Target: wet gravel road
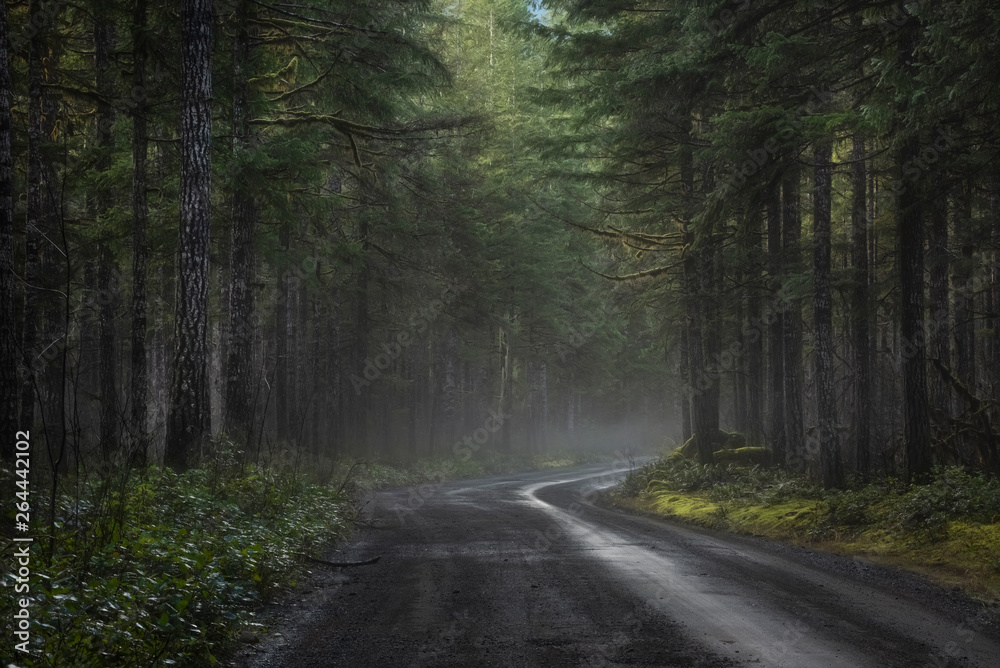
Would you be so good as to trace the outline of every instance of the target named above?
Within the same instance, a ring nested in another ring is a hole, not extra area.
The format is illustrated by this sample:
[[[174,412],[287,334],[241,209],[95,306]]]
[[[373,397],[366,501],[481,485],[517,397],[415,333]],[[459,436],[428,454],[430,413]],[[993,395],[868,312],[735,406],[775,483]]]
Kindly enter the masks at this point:
[[[367,508],[380,528],[365,529],[344,551],[327,556],[340,562],[383,555],[376,565],[345,569],[317,568],[306,590],[273,610],[277,616],[265,641],[247,647],[225,663],[250,668],[334,666],[786,666],[795,668],[844,667],[1000,666],[999,612],[906,574],[858,560],[626,514],[594,505],[597,490],[611,486],[621,472],[607,466],[501,476],[377,494]]]

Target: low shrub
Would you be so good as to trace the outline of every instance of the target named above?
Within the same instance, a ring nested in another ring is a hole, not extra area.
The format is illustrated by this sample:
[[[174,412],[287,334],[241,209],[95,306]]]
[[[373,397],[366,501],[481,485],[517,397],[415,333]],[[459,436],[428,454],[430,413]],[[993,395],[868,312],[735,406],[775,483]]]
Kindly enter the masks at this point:
[[[645,489],[650,493],[665,490],[688,492],[702,492],[714,501],[732,501],[770,505],[794,498],[820,498],[823,490],[804,478],[790,474],[778,468],[760,466],[744,467],[732,463],[703,465],[689,459],[667,458],[650,465],[635,474],[638,479],[622,481],[620,489],[631,489],[645,481]]]
[[[655,498],[676,493],[696,493],[713,502],[728,507],[771,506],[793,500],[819,501],[822,509],[811,532],[814,537],[858,533],[867,528],[877,528],[898,537],[904,535],[914,540],[934,542],[945,538],[950,524],[959,519],[986,524],[996,523],[1000,518],[1000,480],[989,474],[967,472],[960,467],[936,468],[927,480],[906,486],[891,478],[865,484],[852,480],[845,489],[825,490],[805,477],[789,473],[781,469],[761,466],[743,467],[730,464],[701,465],[691,459],[668,457],[640,469],[619,483],[614,492],[618,496]]]
[[[889,510],[888,517],[896,531],[912,531],[929,540],[938,540],[946,536],[948,523],[952,520],[962,518],[984,523],[996,522],[1000,517],[1000,480],[992,476],[970,474],[960,467],[935,468],[929,481],[922,484],[912,484]]]
[[[211,665],[239,626],[253,618],[253,607],[293,583],[303,570],[303,555],[345,534],[350,507],[345,498],[326,488],[306,482],[301,476],[281,475],[252,466],[220,480],[210,466],[179,474],[153,466],[124,475],[81,482],[77,493],[56,496],[52,534],[37,537],[31,552],[31,654],[17,657],[22,666]],[[0,597],[0,613],[7,624],[13,616],[13,597]],[[36,517],[49,515],[50,508],[42,507],[43,495],[36,495]]]

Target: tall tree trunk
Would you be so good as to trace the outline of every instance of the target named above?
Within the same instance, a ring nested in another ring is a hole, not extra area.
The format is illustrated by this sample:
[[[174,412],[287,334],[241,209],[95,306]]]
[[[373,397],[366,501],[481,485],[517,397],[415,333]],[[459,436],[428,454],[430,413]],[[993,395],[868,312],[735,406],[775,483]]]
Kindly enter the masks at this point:
[[[567,399],[566,427],[567,431],[567,446],[572,449],[578,446],[576,439],[576,411],[575,390],[571,386]]]
[[[760,412],[761,408],[763,363],[763,337],[759,330],[761,313],[759,257],[759,238],[760,212],[758,207],[753,207],[740,217],[737,230],[743,254],[737,268],[736,279],[738,285],[743,286],[737,297],[736,309],[738,328],[737,343],[740,354],[736,356],[735,383],[737,430],[747,435],[751,443],[759,444],[762,440]]]
[[[417,448],[417,427],[421,396],[420,395],[421,386],[420,377],[420,360],[419,356],[422,346],[420,341],[415,341],[410,344],[407,356],[408,376],[409,384],[407,420],[407,442],[408,458],[411,462],[416,461],[418,455]]]
[[[513,411],[513,354],[509,334],[506,329],[501,329],[501,389],[499,410],[505,421],[499,431],[500,447],[504,453],[511,453],[511,434],[510,421]]]
[[[781,299],[781,291],[784,278],[784,261],[782,248],[780,196],[778,187],[774,184],[767,194],[766,210],[767,220],[767,245],[769,280],[769,290],[772,295],[772,315],[768,333],[769,389],[769,425],[768,429],[773,462],[782,466],[787,465],[788,453],[787,438],[785,430],[784,344],[784,328],[787,306]]]
[[[713,452],[712,439],[714,435],[708,408],[709,401],[706,395],[710,385],[714,382],[709,376],[706,364],[708,358],[705,350],[703,312],[700,300],[699,277],[700,251],[690,250],[690,244],[693,240],[693,231],[685,229],[685,243],[689,248],[683,262],[687,324],[690,387],[691,397],[692,435],[695,439],[699,463],[708,464],[712,462]]]
[[[310,392],[311,384],[310,380],[311,364],[309,349],[308,327],[310,295],[308,285],[304,279],[299,281],[297,293],[295,318],[296,324],[295,353],[292,360],[295,369],[293,397],[295,401],[295,421],[293,434],[297,445],[301,448],[306,446],[304,439],[304,430],[308,417],[311,401]]]
[[[787,307],[785,311],[783,351],[784,417],[787,453],[792,468],[800,472],[805,471],[812,454],[805,449],[803,418],[802,365],[802,326],[801,299],[790,290],[785,295]],[[785,276],[792,277],[802,272],[802,261],[800,244],[801,232],[801,218],[799,206],[799,168],[794,164],[784,175],[782,186],[782,241]]]
[[[0,8],[0,433],[5,435],[0,443],[0,462],[9,463],[14,459],[14,438],[18,422],[17,349],[18,345],[15,318],[15,301],[16,297],[14,255],[13,188],[13,160],[11,138],[11,113],[12,91],[7,46],[9,42],[6,2]]]
[[[871,445],[872,395],[871,384],[873,368],[872,329],[873,314],[869,286],[870,281],[868,256],[869,250],[868,238],[866,153],[864,139],[859,133],[853,136],[853,148],[851,172],[852,182],[852,210],[851,247],[853,274],[851,324],[855,363],[854,377],[855,467],[862,479],[868,479],[871,467]]]
[[[297,443],[299,435],[300,416],[302,408],[300,397],[301,384],[299,378],[301,359],[300,349],[301,345],[301,339],[299,321],[299,304],[303,297],[302,293],[303,283],[297,272],[287,273],[287,289],[288,299],[285,303],[287,334],[286,377],[287,438]]]
[[[428,446],[427,453],[432,458],[436,452],[436,445],[438,434],[441,389],[438,346],[433,343],[433,335],[429,335],[427,350],[427,388],[430,401],[428,416]]]
[[[719,244],[717,240],[715,217],[706,217],[703,223],[700,243],[704,246],[699,254],[701,259],[701,284],[702,294],[699,302],[703,310],[705,367],[710,376],[708,386],[704,393],[703,421],[711,440],[714,440],[719,429],[721,387],[723,371],[721,367],[721,323],[719,297]],[[714,177],[710,164],[702,173],[701,191],[703,200],[707,201],[714,187]]]
[[[356,341],[356,368],[363,374],[368,358],[369,316],[369,284],[370,276],[369,259],[370,243],[368,222],[362,217],[358,226],[358,234],[362,247],[361,265],[357,280],[355,331]],[[368,430],[368,415],[369,397],[368,393],[363,393],[355,397],[356,403],[354,410],[354,450],[364,455],[369,455]],[[434,392],[435,411],[437,410],[438,392]],[[431,419],[437,420],[436,413]],[[432,447],[434,437],[432,434]]]
[[[989,379],[993,389],[993,399],[1000,399],[1000,169],[994,160],[988,178],[990,233],[992,251],[989,255],[990,263],[989,267],[991,304],[991,324],[992,334],[990,338],[990,356],[992,373]],[[994,419],[1000,420],[1000,409],[994,409]]]
[[[750,421],[749,410],[747,398],[747,379],[746,360],[744,354],[734,355],[732,367],[733,406],[734,426],[736,431],[743,434],[748,433]],[[735,321],[738,328],[735,334],[735,345],[738,350],[745,351],[747,342],[741,323],[745,322],[746,315],[745,306],[745,297],[739,289],[734,295],[732,307]],[[737,285],[745,285],[746,275],[742,270],[737,269],[735,280]]]
[[[43,218],[43,188],[47,187],[42,158],[42,101],[44,76],[42,62],[45,46],[43,41],[45,30],[38,30],[30,40],[28,64],[27,173],[25,252],[24,269],[24,301],[22,313],[21,350],[23,368],[21,390],[19,425],[21,429],[30,430],[34,428],[34,414],[36,395],[39,300],[41,271],[40,246],[42,238]],[[29,11],[34,17],[40,10],[40,0],[29,2]]]
[[[548,450],[548,431],[549,413],[548,390],[547,363],[542,361],[539,369],[540,395],[540,413],[539,417],[540,421],[540,450],[544,451]]]
[[[525,404],[525,443],[528,454],[534,454],[536,450],[537,380],[535,363],[529,359],[526,363],[527,392]]]
[[[229,307],[229,349],[226,364],[226,430],[239,441],[249,442],[252,436],[252,425],[255,398],[253,372],[254,301],[253,296],[254,268],[254,235],[257,224],[257,204],[250,189],[254,181],[247,172],[245,155],[251,148],[253,140],[252,112],[250,108],[249,90],[251,73],[246,71],[251,59],[250,40],[250,16],[253,4],[248,0],[240,0],[236,15],[236,34],[233,43],[233,157],[238,167],[233,182],[232,205],[232,236],[230,240]]]
[[[442,434],[445,445],[450,448],[455,438],[455,427],[458,414],[457,403],[456,363],[457,345],[457,337],[453,329],[449,329],[445,338],[443,354],[443,372],[442,405],[443,426]]]
[[[120,425],[117,389],[115,345],[116,314],[118,302],[117,268],[115,258],[105,239],[109,234],[103,221],[113,204],[110,189],[101,187],[94,195],[95,216],[102,239],[98,245],[98,292],[100,296],[99,339],[99,369],[101,405],[100,438],[104,459],[108,461],[119,452]],[[97,129],[95,169],[99,173],[106,173],[111,167],[111,153],[114,149],[114,139],[112,131],[115,115],[111,102],[114,88],[111,70],[111,55],[115,46],[114,20],[109,11],[109,3],[99,2],[95,6],[94,19],[95,67],[98,98],[96,119]]]
[[[899,195],[897,201],[897,233],[899,252],[902,354],[905,451],[906,455],[905,477],[908,481],[930,469],[929,447],[930,443],[925,344],[923,327],[924,303],[924,254],[922,221],[917,199],[913,191],[915,185],[907,184]],[[906,140],[899,154],[898,162],[899,168],[918,157],[920,146],[917,138],[913,137]]]
[[[332,394],[330,404],[331,410],[329,416],[328,453],[332,458],[341,455],[344,439],[344,415],[345,411],[344,398],[346,394],[342,378],[346,376],[342,371],[343,367],[341,349],[341,325],[339,313],[336,307],[337,301],[335,298],[331,300],[326,347],[328,351],[328,376]]]
[[[974,392],[976,388],[976,376],[975,353],[976,349],[975,304],[976,297],[973,276],[975,265],[975,238],[972,228],[972,194],[971,185],[967,182],[956,192],[956,207],[954,220],[955,236],[959,249],[959,255],[954,267],[954,300],[956,371],[957,376],[967,388]]]
[[[321,443],[322,439],[321,435],[323,416],[328,412],[325,408],[329,386],[327,377],[322,371],[322,363],[324,359],[323,350],[324,345],[330,345],[322,340],[321,329],[328,317],[321,295],[310,296],[308,313],[310,317],[309,324],[310,335],[309,339],[311,360],[308,369],[311,377],[310,384],[311,392],[308,397],[310,413],[308,441],[311,453],[318,458],[322,451]],[[317,265],[317,275],[321,268]]]
[[[236,172],[233,182],[229,298],[229,345],[226,363],[226,407],[224,411],[227,431],[239,442],[249,443],[252,438],[252,424],[255,400],[253,369],[254,298],[253,294],[254,272],[254,239],[257,217],[257,206],[250,189],[254,181],[248,175],[244,154],[250,150],[253,139],[249,93],[250,72],[244,71],[251,59],[250,16],[252,4],[249,0],[240,0],[236,14],[235,36],[232,51],[234,94],[232,116],[234,158],[240,168]]]
[[[115,343],[115,326],[118,301],[118,273],[115,259],[111,249],[102,243],[98,250],[98,290],[101,296],[99,326],[99,369],[101,405],[100,432],[100,440],[103,458],[109,462],[120,450],[120,419],[117,389]]]
[[[288,270],[279,273],[277,285],[277,302],[275,306],[275,389],[274,393],[275,405],[275,427],[277,440],[284,441],[288,439],[290,434],[288,401],[289,397],[288,369],[289,363],[289,303],[292,298],[293,276]],[[284,221],[279,228],[279,245],[284,252],[285,264],[287,264],[290,250],[290,224]]]
[[[746,343],[747,394],[748,432],[749,442],[756,445],[763,442],[764,351],[764,333],[760,331],[762,315],[761,274],[758,258],[761,250],[760,238],[761,212],[759,207],[754,207],[748,214],[748,239],[752,254],[750,258],[746,303],[749,328],[749,339]]]
[[[907,482],[930,470],[930,433],[926,371],[926,352],[923,326],[924,310],[924,238],[920,204],[916,189],[924,184],[911,182],[905,166],[912,165],[919,157],[921,148],[918,135],[912,134],[903,141],[897,155],[898,180],[902,185],[897,194],[896,207],[900,281],[902,360],[905,455],[904,477]],[[908,76],[914,76],[914,58],[916,18],[911,18],[900,30],[900,59],[903,72]],[[905,105],[900,111],[905,114]]]
[[[682,443],[686,443],[692,436],[693,431],[691,409],[691,383],[689,354],[687,338],[688,330],[686,323],[680,330],[680,350],[679,373],[682,386],[680,396],[682,427]]]
[[[45,139],[55,137],[59,129],[61,96],[56,86],[61,46],[54,38],[44,47],[43,74],[45,78],[42,96],[42,158],[40,167],[43,181],[40,220],[43,225],[39,267],[39,313],[42,324],[39,354],[33,360],[39,366],[35,381],[42,394],[41,401],[45,438],[53,472],[57,470],[63,459],[66,442],[66,416],[65,407],[67,380],[67,341],[69,334],[69,298],[72,272],[61,210],[61,190],[53,167],[55,160],[53,148],[47,147]]]
[[[138,465],[145,463],[147,452],[147,415],[148,379],[146,340],[147,329],[146,278],[148,253],[147,244],[148,211],[147,188],[147,154],[148,150],[146,72],[146,48],[147,0],[135,0],[133,19],[133,106],[132,110],[133,158],[132,203],[133,217],[132,260],[131,349],[131,374],[130,385],[131,405],[130,426],[131,446]]]
[[[834,342],[833,337],[833,311],[831,285],[831,206],[832,172],[830,161],[832,151],[830,143],[823,143],[816,147],[813,155],[814,169],[814,312],[816,347],[814,356],[821,476],[824,487],[829,488],[842,485],[843,477],[837,427],[837,417],[833,367]]]
[[[946,367],[950,367],[950,337],[951,339],[948,277],[949,269],[947,192],[942,192],[930,205],[930,234],[928,255],[929,269],[930,325],[928,343],[931,355],[935,357]],[[941,376],[937,374],[930,382],[934,407],[948,415],[951,411],[950,403],[950,390]],[[937,170],[938,183],[944,174]]]
[[[697,243],[691,221],[695,213],[694,188],[694,167],[692,149],[686,144],[681,147],[680,170],[683,204],[683,238],[686,251],[682,265],[683,277],[682,281],[686,320],[689,366],[688,374],[690,379],[689,390],[691,397],[692,435],[695,441],[699,463],[708,464],[713,461],[713,439],[715,432],[712,427],[707,390],[715,381],[708,378],[707,357],[704,340],[703,308],[700,299],[702,285],[700,271],[704,266],[701,255],[703,251]],[[690,142],[689,125],[684,130],[684,142]]]
[[[210,413],[206,347],[208,322],[208,298],[211,173],[211,50],[212,4],[210,0],[184,0],[182,7],[182,84],[180,228],[177,302],[175,308],[175,345],[164,463],[177,470],[188,469],[191,454],[210,433]]]

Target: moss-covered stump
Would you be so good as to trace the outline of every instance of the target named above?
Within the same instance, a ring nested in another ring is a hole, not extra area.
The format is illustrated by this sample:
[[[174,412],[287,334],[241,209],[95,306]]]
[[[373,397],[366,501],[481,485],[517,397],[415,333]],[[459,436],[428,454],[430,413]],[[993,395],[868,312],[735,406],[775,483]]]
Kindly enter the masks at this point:
[[[731,449],[721,449],[713,452],[714,463],[733,463],[741,466],[764,465],[770,464],[770,452],[766,447],[752,446]]]
[[[720,429],[716,431],[715,436],[712,440],[712,448],[716,462],[725,461],[741,462],[745,458],[753,458],[746,460],[752,463],[766,463],[760,460],[761,456],[758,451],[767,451],[766,448],[748,446],[746,436],[738,432],[727,432]],[[670,458],[676,459],[680,458],[697,459],[697,448],[696,441],[697,435],[694,435],[671,453]],[[754,451],[754,455],[748,452],[735,458],[719,458],[719,452]]]

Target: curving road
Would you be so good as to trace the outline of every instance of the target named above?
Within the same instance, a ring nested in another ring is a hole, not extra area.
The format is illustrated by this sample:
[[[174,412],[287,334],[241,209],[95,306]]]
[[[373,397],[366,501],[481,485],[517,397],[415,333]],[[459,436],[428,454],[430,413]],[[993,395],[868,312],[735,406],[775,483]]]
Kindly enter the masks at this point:
[[[228,665],[258,668],[328,666],[786,666],[794,668],[849,667],[1000,666],[999,613],[914,577],[858,560],[626,514],[594,505],[597,492],[622,476],[621,468],[608,465],[441,484],[377,494],[368,509],[380,528],[366,529],[344,552],[330,557],[340,561],[383,555],[378,565],[318,573],[301,599],[278,607],[280,618],[266,641],[243,650]]]

